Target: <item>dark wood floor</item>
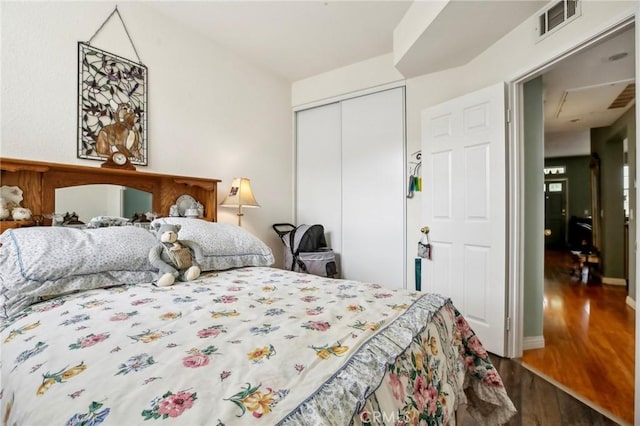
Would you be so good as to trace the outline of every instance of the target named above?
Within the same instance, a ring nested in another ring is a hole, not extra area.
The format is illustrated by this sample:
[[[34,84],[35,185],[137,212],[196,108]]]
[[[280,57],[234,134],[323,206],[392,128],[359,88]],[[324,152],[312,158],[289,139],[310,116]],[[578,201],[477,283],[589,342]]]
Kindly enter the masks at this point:
[[[635,312],[625,302],[627,293],[625,286],[613,286],[596,283],[582,284],[571,276],[572,259],[570,253],[548,251],[545,255],[545,267],[544,348],[525,351],[522,360],[524,364],[544,374],[589,401],[591,405],[596,406],[629,424],[633,424],[634,408]]]
[[[604,416],[549,382],[521,365],[519,361],[502,358],[492,355],[491,357],[503,380],[506,389],[518,412],[506,425],[513,426],[567,426],[580,425],[611,426],[620,424]],[[460,425],[465,426],[475,426],[479,424],[462,409],[458,413]]]

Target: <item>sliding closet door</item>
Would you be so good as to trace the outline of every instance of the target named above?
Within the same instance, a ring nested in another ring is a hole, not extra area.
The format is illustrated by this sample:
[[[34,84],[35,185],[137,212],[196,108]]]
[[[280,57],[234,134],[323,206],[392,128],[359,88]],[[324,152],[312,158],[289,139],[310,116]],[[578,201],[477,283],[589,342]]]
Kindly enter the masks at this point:
[[[405,260],[404,251],[405,219],[404,110],[404,88],[398,88],[342,101],[342,274],[345,278],[378,283],[386,286],[405,287]]]
[[[337,257],[341,250],[341,161],[341,111],[340,102],[323,106],[296,112],[297,146],[296,215],[298,224],[322,224],[325,228],[325,235],[329,246],[333,248],[336,253]]]

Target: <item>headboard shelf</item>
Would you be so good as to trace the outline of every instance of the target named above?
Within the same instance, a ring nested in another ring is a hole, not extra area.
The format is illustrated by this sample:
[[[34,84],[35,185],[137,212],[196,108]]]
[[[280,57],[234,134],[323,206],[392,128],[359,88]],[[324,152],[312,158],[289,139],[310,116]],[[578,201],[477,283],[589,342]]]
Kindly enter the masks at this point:
[[[52,214],[55,209],[55,189],[90,184],[112,184],[130,187],[151,193],[153,210],[163,216],[168,216],[170,208],[180,195],[189,194],[204,206],[204,220],[217,221],[217,185],[220,180],[203,178],[162,174],[158,173],[43,162],[18,159],[0,158],[0,185],[19,186],[23,191],[23,200],[21,205],[30,209],[34,215]]]

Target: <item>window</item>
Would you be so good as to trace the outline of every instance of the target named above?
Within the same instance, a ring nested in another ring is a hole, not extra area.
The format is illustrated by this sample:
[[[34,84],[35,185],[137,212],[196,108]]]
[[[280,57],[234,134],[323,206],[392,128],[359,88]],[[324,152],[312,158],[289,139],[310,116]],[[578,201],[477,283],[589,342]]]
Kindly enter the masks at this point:
[[[549,192],[562,192],[562,183],[549,183]]]
[[[547,175],[565,174],[566,172],[566,167],[564,166],[554,166],[552,167],[545,167],[544,170],[544,174]]]

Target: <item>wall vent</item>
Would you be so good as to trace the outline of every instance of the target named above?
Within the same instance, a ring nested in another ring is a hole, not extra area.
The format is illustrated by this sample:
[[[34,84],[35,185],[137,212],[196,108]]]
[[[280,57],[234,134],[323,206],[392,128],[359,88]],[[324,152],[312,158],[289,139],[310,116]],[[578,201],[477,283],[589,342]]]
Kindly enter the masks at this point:
[[[553,2],[539,13],[537,25],[538,25],[537,32],[538,39],[542,39],[559,29],[581,15],[581,0],[559,0],[561,1]]]
[[[629,103],[635,99],[635,83],[627,85],[611,104],[608,108],[609,109],[623,108],[629,105]]]

